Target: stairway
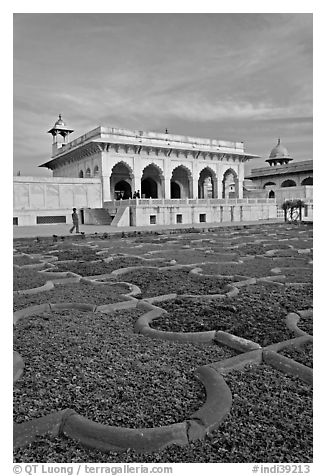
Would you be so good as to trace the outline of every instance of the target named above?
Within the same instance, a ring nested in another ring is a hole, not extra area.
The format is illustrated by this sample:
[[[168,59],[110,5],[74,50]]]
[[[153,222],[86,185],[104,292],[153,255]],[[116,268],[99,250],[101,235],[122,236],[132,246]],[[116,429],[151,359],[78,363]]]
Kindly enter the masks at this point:
[[[96,208],[92,209],[84,209],[84,224],[95,225],[110,225],[116,213],[116,209],[114,210],[107,209],[103,208]]]

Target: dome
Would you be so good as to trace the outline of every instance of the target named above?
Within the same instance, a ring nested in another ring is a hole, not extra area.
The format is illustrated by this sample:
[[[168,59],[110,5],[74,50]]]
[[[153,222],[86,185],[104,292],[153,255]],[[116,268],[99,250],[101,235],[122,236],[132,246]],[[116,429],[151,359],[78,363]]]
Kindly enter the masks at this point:
[[[65,124],[63,120],[62,121],[62,117],[60,113],[59,115],[59,119],[55,122],[54,127],[58,126],[61,127],[65,127]]]
[[[271,151],[269,158],[276,158],[274,159],[281,158],[290,158],[290,156],[287,149],[280,143],[280,139],[278,139],[278,143],[277,144]]]

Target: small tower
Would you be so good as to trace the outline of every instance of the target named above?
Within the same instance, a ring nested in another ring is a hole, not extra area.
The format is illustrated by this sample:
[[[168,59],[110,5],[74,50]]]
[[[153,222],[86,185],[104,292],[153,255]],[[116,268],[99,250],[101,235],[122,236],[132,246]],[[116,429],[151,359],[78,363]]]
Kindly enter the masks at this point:
[[[280,138],[279,137],[277,145],[272,149],[269,158],[270,159],[264,160],[269,163],[270,166],[283,165],[293,160],[290,156],[287,149],[282,145],[281,144]]]
[[[73,132],[73,130],[67,128],[62,118],[61,114],[59,114],[59,117],[52,128],[47,132],[51,134],[52,134],[53,138],[52,149],[52,156],[54,156],[58,150],[60,148],[65,145],[68,141],[68,138],[69,134]]]

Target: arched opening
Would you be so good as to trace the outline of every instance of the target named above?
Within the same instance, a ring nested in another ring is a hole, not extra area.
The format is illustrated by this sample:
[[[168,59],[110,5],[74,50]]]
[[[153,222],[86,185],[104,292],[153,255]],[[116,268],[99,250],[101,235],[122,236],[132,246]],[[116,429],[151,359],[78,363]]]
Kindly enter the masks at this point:
[[[268,198],[275,198],[275,192],[272,190],[270,190],[268,196]]]
[[[223,182],[223,189],[222,196],[224,199],[227,198],[238,198],[239,196],[238,183],[238,178],[236,173],[233,169],[229,168],[225,173],[224,172],[222,184]]]
[[[126,199],[131,198],[131,185],[127,182],[124,180],[122,180],[115,184],[115,191],[114,189],[115,195],[115,199]]]
[[[206,167],[200,173],[198,183],[198,198],[216,198],[217,196],[216,184],[217,185],[216,175],[210,168]]]
[[[313,177],[309,177],[305,178],[304,180],[302,180],[301,184],[302,186],[309,185],[313,185]]]
[[[181,190],[179,184],[176,182],[171,180],[171,199],[177,199],[181,198]]]
[[[289,180],[285,180],[281,185],[282,189],[284,187],[294,187],[296,186],[296,182],[293,180],[287,179]]]
[[[171,179],[170,183],[171,191],[171,198],[190,198],[192,195],[192,178],[190,170],[184,166],[180,165],[173,170]],[[176,197],[174,194],[180,195]],[[180,190],[177,189],[176,184]],[[174,183],[176,185],[171,185]]]
[[[88,178],[91,177],[91,172],[90,168],[87,168],[86,171],[86,175],[84,175]]]
[[[163,196],[162,184],[163,174],[162,170],[154,164],[150,164],[144,168],[142,177],[141,182],[141,198],[159,198]]]
[[[122,198],[125,199],[131,198],[132,194],[131,190],[133,177],[132,170],[128,165],[123,162],[119,162],[112,168],[112,172],[110,178],[110,185],[111,197],[114,199],[118,199]]]
[[[154,179],[153,179],[149,177],[141,181],[141,197],[144,198],[158,198],[157,191],[157,184]]]
[[[84,176],[84,174],[82,170],[80,170],[79,173],[79,178],[83,178]]]
[[[265,183],[263,187],[264,189],[270,187],[270,186],[274,186],[275,188],[276,184],[277,183],[272,182],[268,182],[266,183]]]
[[[97,164],[94,168],[94,171],[93,172],[94,176],[98,176],[99,174],[99,168]]]

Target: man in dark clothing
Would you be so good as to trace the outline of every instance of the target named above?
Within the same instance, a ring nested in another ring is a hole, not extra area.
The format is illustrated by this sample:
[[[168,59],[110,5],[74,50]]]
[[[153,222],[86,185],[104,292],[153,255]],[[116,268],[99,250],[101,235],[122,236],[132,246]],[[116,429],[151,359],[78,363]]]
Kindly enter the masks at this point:
[[[79,220],[78,215],[76,209],[77,208],[73,208],[72,218],[73,224],[72,229],[71,227],[70,232],[71,234],[74,230],[76,227],[76,233],[79,233]]]

